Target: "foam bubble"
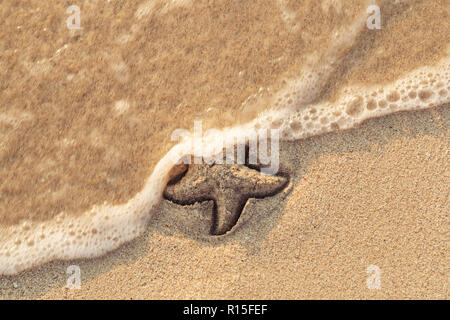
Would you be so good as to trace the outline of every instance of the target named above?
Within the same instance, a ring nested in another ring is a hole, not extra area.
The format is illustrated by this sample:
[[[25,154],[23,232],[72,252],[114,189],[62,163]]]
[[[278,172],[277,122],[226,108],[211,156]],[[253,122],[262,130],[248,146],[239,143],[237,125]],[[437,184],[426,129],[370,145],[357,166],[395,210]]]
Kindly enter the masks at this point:
[[[162,14],[166,14],[169,10],[177,7],[186,6],[190,4],[191,0],[167,0],[163,1],[159,0],[148,0],[141,4],[135,13],[135,17],[139,20],[145,17],[150,15],[155,12],[155,8],[159,5],[161,5],[161,10],[157,13]]]
[[[442,70],[450,70],[450,59],[444,59],[437,65],[433,67],[426,67],[413,71],[395,82],[388,85],[368,87],[348,87],[337,102],[331,103],[312,104],[305,107],[302,99],[295,100],[292,104],[302,106],[294,110],[287,108],[282,112],[269,111],[258,119],[258,125],[262,127],[279,122],[281,118],[283,121],[279,128],[287,132],[291,140],[302,139],[314,135],[337,130],[351,128],[370,118],[378,117],[400,111],[418,110],[446,104],[450,101],[449,91],[443,87],[449,82],[448,71],[442,73]],[[290,87],[291,93],[283,92],[291,97],[297,94],[299,79],[291,80]]]

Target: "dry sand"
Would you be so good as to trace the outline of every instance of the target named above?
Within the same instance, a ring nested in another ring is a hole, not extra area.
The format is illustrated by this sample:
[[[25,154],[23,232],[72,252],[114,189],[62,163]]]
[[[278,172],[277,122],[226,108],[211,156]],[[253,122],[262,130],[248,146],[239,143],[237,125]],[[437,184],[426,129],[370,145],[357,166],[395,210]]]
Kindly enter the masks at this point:
[[[252,218],[232,234],[222,238],[208,237],[202,227],[211,209],[208,203],[183,207],[164,201],[144,236],[102,258],[86,261],[52,263],[21,275],[0,280],[0,295],[6,298],[51,298],[64,299],[80,298],[161,299],[284,298],[368,298],[372,299],[425,298],[449,299],[448,279],[449,169],[450,107],[444,106],[426,111],[394,114],[385,118],[373,119],[355,129],[296,142],[282,144],[281,165],[290,172],[292,185],[282,193],[270,198],[250,201],[243,213]],[[81,267],[82,285],[80,290],[66,290],[66,268],[73,263]],[[368,265],[377,265],[381,271],[381,290],[366,288]]]

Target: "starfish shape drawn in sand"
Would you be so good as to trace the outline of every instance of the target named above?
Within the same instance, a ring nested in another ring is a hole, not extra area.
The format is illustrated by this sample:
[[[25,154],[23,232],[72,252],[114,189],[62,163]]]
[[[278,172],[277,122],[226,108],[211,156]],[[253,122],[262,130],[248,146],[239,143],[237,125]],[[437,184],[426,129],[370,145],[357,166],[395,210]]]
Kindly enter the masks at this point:
[[[213,224],[211,230],[211,235],[222,235],[231,230],[238,220],[241,213],[246,203],[249,198],[263,198],[274,195],[279,192],[286,186],[288,179],[280,176],[263,174],[257,170],[244,165],[233,165],[211,164],[202,163],[178,168],[178,173],[175,178],[169,183],[164,192],[164,197],[172,202],[183,205],[190,205],[198,202],[210,200],[214,200],[213,219]]]

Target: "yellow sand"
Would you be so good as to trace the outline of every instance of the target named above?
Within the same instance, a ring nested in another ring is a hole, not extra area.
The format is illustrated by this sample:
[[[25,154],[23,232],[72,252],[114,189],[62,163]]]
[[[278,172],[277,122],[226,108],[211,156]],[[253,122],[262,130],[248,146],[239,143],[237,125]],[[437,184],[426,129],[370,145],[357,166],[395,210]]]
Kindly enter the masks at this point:
[[[23,274],[0,281],[0,291],[3,297],[26,298],[119,298],[123,299],[224,298],[392,298],[448,299],[448,239],[449,185],[450,107],[446,106],[435,110],[398,114],[386,118],[371,120],[357,129],[282,145],[282,163],[295,174],[291,193],[251,202],[247,214],[255,214],[254,218],[231,236],[220,240],[206,240],[198,238],[189,223],[197,222],[201,213],[206,214],[211,208],[204,204],[182,209],[164,201],[157,216],[144,236],[106,257],[89,261],[54,263]],[[66,267],[75,263],[81,267],[82,285],[81,290],[68,290],[64,288],[67,278]],[[369,290],[366,286],[368,265],[377,265],[381,270],[381,290]],[[18,288],[13,288],[14,281]]]
[[[77,217],[97,203],[123,204],[140,191],[156,163],[173,145],[168,139],[175,128],[191,128],[194,119],[204,118],[208,126],[222,127],[246,121],[269,106],[263,105],[244,116],[240,104],[262,87],[276,90],[282,86],[281,78],[294,76],[304,66],[306,57],[322,55],[334,34],[364,8],[361,1],[352,1],[346,12],[323,7],[315,0],[283,1],[286,11],[298,13],[294,22],[284,19],[274,1],[217,0],[212,7],[203,0],[165,12],[162,3],[154,7],[161,15],[135,17],[141,1],[127,7],[121,0],[107,6],[91,2],[82,6],[84,30],[67,31],[64,3],[33,3],[5,0],[0,2],[0,116],[0,232],[25,220],[49,221],[61,212]],[[0,297],[27,298],[433,298],[449,298],[448,287],[449,137],[449,105],[427,111],[394,115],[366,123],[360,128],[282,145],[282,162],[291,169],[293,179],[290,193],[251,202],[245,210],[254,217],[239,231],[221,240],[199,238],[191,227],[212,209],[205,203],[184,209],[164,201],[144,236],[105,257],[90,261],[55,262],[14,277],[0,277]],[[382,1],[384,27],[379,31],[364,31],[349,50],[341,53],[336,67],[319,89],[318,101],[334,101],[347,86],[389,83],[419,66],[431,66],[447,55],[450,32],[449,0],[402,2]],[[82,271],[82,289],[74,292],[64,289],[67,265],[78,264]],[[377,265],[381,270],[381,290],[369,290],[366,286],[368,265]]]

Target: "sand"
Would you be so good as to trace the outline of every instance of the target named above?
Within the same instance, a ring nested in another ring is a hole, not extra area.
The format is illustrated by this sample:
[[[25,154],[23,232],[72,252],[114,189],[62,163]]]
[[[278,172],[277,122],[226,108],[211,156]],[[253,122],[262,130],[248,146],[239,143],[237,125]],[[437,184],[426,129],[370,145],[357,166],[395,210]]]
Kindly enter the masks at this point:
[[[200,225],[212,207],[206,203],[183,207],[164,201],[145,235],[103,258],[86,261],[55,262],[18,276],[5,278],[0,281],[0,292],[3,298],[76,299],[253,299],[296,299],[333,298],[356,299],[448,299],[448,252],[449,172],[450,107],[443,107],[425,111],[395,114],[384,118],[370,120],[356,129],[295,142],[282,144],[281,165],[291,173],[292,183],[285,191],[273,197],[251,201],[243,213],[253,217],[231,235],[218,239],[206,236]],[[82,289],[66,290],[67,267],[74,264],[81,268]],[[381,269],[381,286],[380,290],[367,288],[366,281],[370,274],[365,272],[371,264]]]
[[[367,1],[304,0],[256,1],[247,0],[188,1],[143,1],[85,2],[81,7],[83,29],[70,31],[65,24],[67,3],[34,3],[6,0],[0,2],[0,212],[0,298],[98,298],[149,299],[298,298],[426,298],[448,299],[448,247],[450,107],[450,45],[449,0],[378,1],[383,13],[381,30],[368,30],[365,25]],[[281,129],[281,167],[289,178],[289,185],[274,196],[248,200],[233,232],[220,237],[210,236],[212,202],[202,202],[184,207],[161,198],[170,168],[165,161],[160,171],[155,169],[175,144],[170,134],[177,128],[191,129],[195,119],[203,119],[205,129],[247,124],[259,128]],[[80,266],[82,287],[76,291],[65,288],[69,265]],[[70,261],[73,257],[100,257],[95,259]],[[426,111],[394,112],[421,109]]]

